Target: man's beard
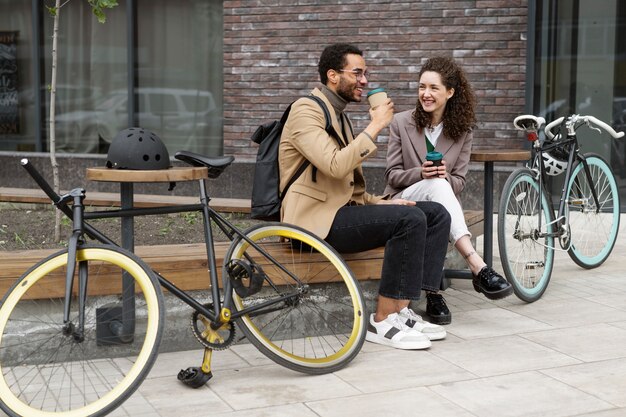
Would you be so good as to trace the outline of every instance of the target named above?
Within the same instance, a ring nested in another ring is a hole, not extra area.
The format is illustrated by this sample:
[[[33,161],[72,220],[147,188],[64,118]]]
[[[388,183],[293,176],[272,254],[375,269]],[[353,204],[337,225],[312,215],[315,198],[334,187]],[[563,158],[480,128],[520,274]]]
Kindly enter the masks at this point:
[[[351,86],[347,85],[342,81],[341,80],[336,91],[337,95],[339,96],[348,102],[358,102],[361,100],[356,99],[355,96],[355,90],[356,86]]]

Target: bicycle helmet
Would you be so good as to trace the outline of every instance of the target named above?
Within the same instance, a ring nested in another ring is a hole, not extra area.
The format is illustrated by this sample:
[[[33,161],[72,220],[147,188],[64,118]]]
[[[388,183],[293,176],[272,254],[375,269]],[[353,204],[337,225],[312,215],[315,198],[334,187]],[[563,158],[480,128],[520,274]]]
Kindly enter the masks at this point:
[[[151,131],[136,127],[123,130],[117,134],[110,145],[107,156],[106,167],[111,168],[141,170],[153,170],[168,169],[170,166],[169,154],[166,147],[158,136]]]
[[[556,147],[549,152],[543,152],[542,157],[545,170],[546,173],[551,176],[555,176],[560,174],[566,170],[568,163],[568,155],[566,151],[560,147]]]

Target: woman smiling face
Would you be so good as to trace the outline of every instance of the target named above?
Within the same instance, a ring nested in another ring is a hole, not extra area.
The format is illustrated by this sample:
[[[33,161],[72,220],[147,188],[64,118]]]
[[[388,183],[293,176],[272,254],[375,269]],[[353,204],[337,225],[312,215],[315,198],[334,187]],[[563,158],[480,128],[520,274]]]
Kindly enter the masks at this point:
[[[430,113],[432,117],[431,121],[433,125],[438,124],[442,118],[448,98],[449,100],[454,94],[454,88],[447,89],[443,84],[439,73],[432,71],[425,71],[420,78],[419,82],[418,93],[419,100],[422,107],[426,112]]]

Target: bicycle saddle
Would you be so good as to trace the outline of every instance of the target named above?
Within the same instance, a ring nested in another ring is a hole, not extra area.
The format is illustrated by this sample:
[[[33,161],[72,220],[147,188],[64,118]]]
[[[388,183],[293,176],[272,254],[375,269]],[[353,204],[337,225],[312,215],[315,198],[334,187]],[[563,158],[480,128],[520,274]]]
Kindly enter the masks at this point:
[[[197,167],[207,167],[208,171],[208,178],[216,178],[236,159],[232,156],[214,157],[210,157],[192,152],[188,151],[177,151],[174,156],[176,159]]]
[[[545,120],[543,117],[539,117],[532,115],[520,115],[514,119],[514,126],[518,129],[524,131],[532,131],[537,132],[545,122]]]

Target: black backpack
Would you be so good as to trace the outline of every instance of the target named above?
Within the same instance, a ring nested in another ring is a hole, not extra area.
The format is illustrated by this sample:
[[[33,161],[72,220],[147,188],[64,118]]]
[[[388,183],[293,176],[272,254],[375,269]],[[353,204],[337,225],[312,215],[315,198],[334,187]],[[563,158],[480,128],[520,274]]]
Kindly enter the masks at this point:
[[[287,183],[285,188],[281,193],[279,188],[280,180],[278,161],[278,150],[282,131],[290,112],[293,102],[287,108],[280,120],[276,120],[259,126],[250,139],[259,145],[254,172],[251,203],[251,218],[260,220],[275,221],[280,220],[281,203],[289,188],[305,170],[310,163],[308,160],[304,161]],[[324,112],[326,124],[324,129],[339,142],[340,147],[344,146],[332,125],[330,115],[326,105],[320,98],[313,95],[304,96],[316,101]]]

